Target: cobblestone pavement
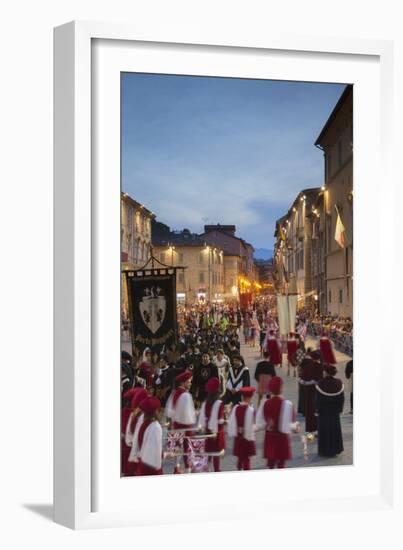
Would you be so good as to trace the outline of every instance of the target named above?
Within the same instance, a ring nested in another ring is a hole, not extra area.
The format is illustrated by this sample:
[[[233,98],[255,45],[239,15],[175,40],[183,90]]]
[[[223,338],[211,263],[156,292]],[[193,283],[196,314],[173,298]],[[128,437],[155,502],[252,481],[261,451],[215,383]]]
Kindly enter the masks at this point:
[[[345,364],[351,358],[340,352],[336,351],[338,374],[345,384],[345,402],[344,411],[341,417],[342,430],[344,443],[344,452],[333,458],[325,458],[317,455],[317,441],[308,444],[308,456],[305,460],[300,434],[291,434],[292,452],[293,458],[287,463],[287,467],[305,467],[347,465],[353,465],[353,416],[350,412],[348,384],[345,379],[344,372]],[[284,396],[292,401],[296,408],[298,399],[298,386],[297,377],[287,376],[287,366],[277,368],[277,374],[284,379]],[[259,347],[251,347],[241,343],[241,352],[250,371],[251,383],[255,386],[254,374],[257,363],[260,359]],[[257,455],[252,458],[251,465],[252,469],[261,469],[266,467],[266,462],[263,458],[263,432],[257,432],[256,439]],[[236,459],[232,454],[233,440],[227,437],[227,447],[225,456],[221,460],[221,470],[226,471],[236,470]],[[172,473],[174,467],[173,460],[164,460],[163,468],[165,473]],[[317,339],[308,338],[306,345],[313,348],[317,348]],[[297,418],[301,423],[302,428],[304,428],[304,418],[299,414]],[[130,352],[130,345],[125,343],[123,348]]]

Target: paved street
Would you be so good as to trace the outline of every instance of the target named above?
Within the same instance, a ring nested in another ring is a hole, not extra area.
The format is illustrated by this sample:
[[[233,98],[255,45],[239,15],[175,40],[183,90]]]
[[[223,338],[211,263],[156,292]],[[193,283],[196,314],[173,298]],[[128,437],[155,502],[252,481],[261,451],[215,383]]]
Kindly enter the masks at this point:
[[[287,467],[325,466],[340,465],[348,465],[353,463],[353,415],[349,414],[349,397],[348,390],[346,390],[345,397],[345,411],[341,418],[344,443],[344,452],[336,458],[325,458],[317,456],[317,441],[308,444],[308,459],[304,460],[303,448],[299,434],[291,435],[293,459],[287,463]],[[284,382],[284,396],[292,401],[297,407],[298,397],[298,387],[297,378],[287,376],[287,367],[285,366],[277,370],[277,374],[283,378]],[[256,364],[260,359],[258,347],[252,348],[241,344],[241,352],[250,371],[251,380],[255,386],[254,375]],[[257,469],[266,467],[266,461],[262,458],[263,432],[257,432],[257,455],[252,462],[252,468]],[[232,446],[232,441],[228,447],[228,451],[225,457],[222,461],[222,466],[224,470],[232,470],[236,468],[236,461],[230,453]],[[336,356],[338,363],[338,374],[345,383],[344,370],[345,364],[351,358],[341,353],[336,351]],[[308,339],[306,343],[307,347],[317,348],[316,341],[312,339]],[[302,428],[304,428],[304,418],[300,415],[296,418],[301,422]]]
[[[349,414],[349,401],[348,384],[346,384],[344,413],[341,418],[344,446],[344,452],[335,458],[326,458],[317,456],[317,442],[308,443],[308,456],[305,460],[300,435],[296,434],[291,435],[293,459],[287,463],[287,467],[302,467],[348,465],[353,464],[353,415]],[[298,398],[298,380],[291,375],[287,377],[287,366],[278,369],[277,374],[284,379],[284,396],[297,406]],[[259,349],[247,346],[241,343],[241,352],[250,371],[252,385],[256,385],[254,379],[254,374],[257,362],[260,360]],[[256,438],[257,454],[252,460],[252,469],[266,468],[266,461],[262,458],[263,432],[258,432]],[[236,470],[236,459],[232,454],[232,439],[227,438],[227,453],[221,461],[222,470],[231,471]],[[338,364],[338,375],[345,383],[344,370],[345,364],[349,359],[348,355],[335,351]],[[173,460],[164,460],[164,473],[172,473],[174,467]],[[317,348],[317,342],[310,337],[306,343],[307,347]],[[304,418],[299,414],[297,418],[301,423],[302,428],[304,428]],[[130,352],[130,343],[124,343],[123,348]]]

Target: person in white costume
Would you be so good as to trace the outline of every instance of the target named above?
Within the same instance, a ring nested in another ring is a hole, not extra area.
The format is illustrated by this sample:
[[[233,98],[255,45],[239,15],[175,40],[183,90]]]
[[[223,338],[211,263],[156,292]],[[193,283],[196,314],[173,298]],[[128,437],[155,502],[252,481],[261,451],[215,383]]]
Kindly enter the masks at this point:
[[[144,415],[144,419],[133,440],[133,446],[138,457],[138,475],[142,476],[147,475],[160,475],[163,473],[162,466],[162,428],[157,418],[157,414],[161,407],[160,401],[154,397],[149,397],[142,401],[141,406]]]
[[[167,402],[165,409],[165,414],[169,422],[170,429],[181,431],[182,429],[184,433],[183,450],[184,456],[185,470],[188,474],[190,471],[189,462],[187,454],[189,451],[189,443],[187,437],[191,436],[195,427],[196,421],[196,413],[192,396],[189,391],[192,383],[192,373],[186,370],[175,378],[177,388],[171,394]],[[175,473],[180,473],[178,464],[175,468]]]
[[[229,419],[228,430],[228,435],[234,438],[234,444],[233,453],[238,459],[237,466],[238,470],[250,470],[250,457],[256,455],[255,432],[255,412],[251,403],[255,389],[254,387],[243,387],[241,390],[242,399],[241,403],[234,406]]]

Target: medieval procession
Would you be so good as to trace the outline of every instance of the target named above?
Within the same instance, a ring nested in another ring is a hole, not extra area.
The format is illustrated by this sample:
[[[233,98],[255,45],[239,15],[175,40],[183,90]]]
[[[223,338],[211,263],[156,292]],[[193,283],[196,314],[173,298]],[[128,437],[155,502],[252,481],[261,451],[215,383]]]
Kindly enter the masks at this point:
[[[286,192],[274,187],[262,204],[253,202],[257,222],[238,210],[249,190],[247,186],[228,183],[222,200],[212,197],[202,188],[182,186],[176,211],[168,199],[170,170],[161,171],[161,186],[167,180],[166,195],[128,185],[130,162],[124,170],[121,210],[121,471],[123,477],[342,465],[353,464],[353,249],[352,86],[300,90],[299,102],[319,102],[315,131],[307,127],[306,139],[319,166]],[[164,121],[164,140],[168,129],[186,134],[186,127],[179,116],[183,109],[182,99],[178,116],[165,118],[165,111],[156,115],[156,122]],[[170,110],[176,111],[177,81],[162,88],[166,102],[171,97]],[[144,105],[152,102],[156,81],[142,80]],[[219,99],[224,90],[203,82],[203,102],[208,92]],[[127,83],[123,96],[123,115],[130,104],[131,81]],[[187,92],[194,101],[201,101],[197,84]],[[245,93],[236,83],[227,83],[234,95]],[[152,134],[153,147],[160,137]],[[264,92],[260,84],[253,93]],[[143,177],[149,167],[139,170]],[[272,97],[276,99],[277,89],[273,88]],[[123,122],[129,127],[130,116]]]

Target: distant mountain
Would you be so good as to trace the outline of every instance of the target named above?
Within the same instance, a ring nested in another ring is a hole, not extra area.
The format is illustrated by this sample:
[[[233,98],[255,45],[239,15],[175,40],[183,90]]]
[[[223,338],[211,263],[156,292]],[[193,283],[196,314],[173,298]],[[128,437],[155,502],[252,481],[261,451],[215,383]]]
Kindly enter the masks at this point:
[[[265,260],[269,259],[273,257],[273,250],[262,248],[256,248],[254,254],[255,259],[260,259]]]

